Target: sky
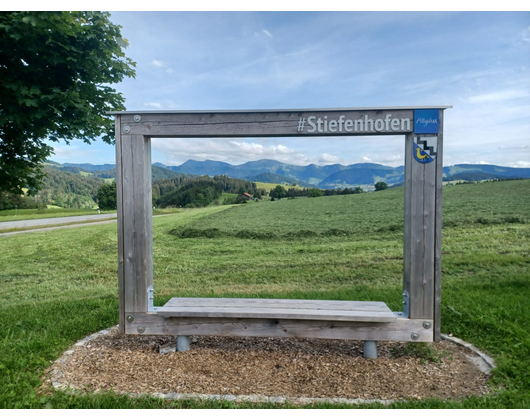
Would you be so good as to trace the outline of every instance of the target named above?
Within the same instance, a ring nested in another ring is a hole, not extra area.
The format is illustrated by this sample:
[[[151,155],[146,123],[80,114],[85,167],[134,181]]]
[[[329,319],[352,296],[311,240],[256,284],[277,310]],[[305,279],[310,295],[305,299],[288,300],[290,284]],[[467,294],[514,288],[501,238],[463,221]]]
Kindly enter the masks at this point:
[[[122,12],[111,12],[111,21],[122,26],[122,35],[130,42],[125,54],[137,63],[135,77],[112,86],[124,94],[127,111],[142,110],[287,109],[398,106],[453,105],[444,114],[444,164],[477,163],[516,167],[530,167],[530,12]],[[392,166],[404,165],[404,136],[366,137],[189,139],[152,139],[152,161],[176,166],[189,159],[202,160],[211,159],[236,164],[262,159],[272,159],[297,165],[372,162]],[[68,145],[54,142],[55,154],[49,158],[62,163],[115,163],[115,148],[100,141],[87,145],[78,140]]]

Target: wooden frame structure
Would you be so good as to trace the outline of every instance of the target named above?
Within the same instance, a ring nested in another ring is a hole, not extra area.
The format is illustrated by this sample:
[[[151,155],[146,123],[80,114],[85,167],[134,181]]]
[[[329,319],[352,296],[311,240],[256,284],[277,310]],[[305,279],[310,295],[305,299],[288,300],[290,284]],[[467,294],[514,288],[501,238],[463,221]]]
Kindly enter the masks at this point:
[[[366,340],[421,341],[440,341],[441,269],[441,256],[443,113],[449,106],[423,106],[415,107],[279,110],[199,111],[158,111],[112,112],[115,117],[118,211],[119,289],[119,331],[128,334],[215,335],[332,338]],[[153,252],[151,184],[151,138],[246,137],[303,137],[393,135],[405,135],[405,171],[403,311],[392,314],[383,302],[361,302],[222,299],[171,299],[163,308],[153,307]],[[210,310],[214,300],[216,309]]]

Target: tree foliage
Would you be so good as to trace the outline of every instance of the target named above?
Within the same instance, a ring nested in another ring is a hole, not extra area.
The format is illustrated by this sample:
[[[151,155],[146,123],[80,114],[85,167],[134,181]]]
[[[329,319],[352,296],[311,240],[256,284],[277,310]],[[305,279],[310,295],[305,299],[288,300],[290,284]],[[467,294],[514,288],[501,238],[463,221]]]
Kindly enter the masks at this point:
[[[184,206],[189,204],[198,207],[209,204],[218,198],[222,192],[232,193],[247,192],[252,195],[259,191],[260,195],[265,193],[265,189],[258,189],[255,183],[249,181],[233,178],[223,175],[217,175],[212,178],[205,176],[185,175],[181,174],[169,179],[162,179],[156,180],[153,184],[153,203],[161,207],[172,206]],[[194,195],[201,193],[201,188],[212,188],[216,192],[208,191],[204,191],[203,198],[196,200]],[[185,189],[189,189],[190,194],[184,195],[178,195]],[[207,199],[211,199],[210,203]]]
[[[98,205],[101,210],[113,210],[117,209],[117,190],[116,181],[111,183],[107,183],[99,187],[97,194]]]
[[[101,179],[93,176],[83,176],[77,173],[61,170],[64,168],[48,166],[44,168],[46,174],[42,188],[35,196],[38,200],[44,204],[56,205],[65,208],[93,208],[96,202],[98,189],[105,182]]]
[[[162,196],[157,202],[161,207],[166,207],[170,206],[177,207],[185,207],[190,208],[207,206],[220,197],[222,192],[221,185],[212,180],[208,177],[203,178],[187,183],[169,193]]]
[[[312,188],[308,190],[307,195],[309,197],[321,197],[323,194],[322,190],[316,188]]]
[[[70,140],[79,139],[89,143],[99,137],[109,144],[113,143],[113,118],[104,114],[108,110],[123,110],[124,97],[109,85],[135,75],[134,69],[135,63],[125,56],[122,50],[127,46],[127,41],[121,37],[120,26],[110,23],[108,12],[0,12],[0,190],[22,194],[22,188],[27,188],[30,194],[35,194],[41,187],[44,174],[40,166],[54,150],[45,140],[56,142],[63,140],[68,144]]]
[[[296,188],[289,188],[287,191],[287,197],[303,197],[307,196],[310,197],[327,196],[342,195],[357,194],[365,192],[361,187],[351,187],[353,188],[335,189],[326,189],[306,188],[302,189]]]
[[[375,191],[379,191],[384,190],[388,188],[387,184],[384,182],[380,181],[380,182],[375,183],[374,188],[375,186]]]
[[[46,206],[39,201],[25,196],[0,191],[0,210],[9,210],[17,208],[20,209],[26,209],[45,208]]]
[[[285,188],[281,185],[277,185],[275,188],[270,191],[269,195],[271,198],[280,199],[286,196],[287,194],[287,192]]]

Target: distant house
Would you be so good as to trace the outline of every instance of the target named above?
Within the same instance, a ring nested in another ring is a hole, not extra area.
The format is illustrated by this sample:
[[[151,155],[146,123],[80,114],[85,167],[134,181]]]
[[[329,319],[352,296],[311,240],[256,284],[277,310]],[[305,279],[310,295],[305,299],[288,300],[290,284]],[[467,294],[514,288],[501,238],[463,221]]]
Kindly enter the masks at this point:
[[[241,194],[238,198],[238,199],[240,198],[246,200],[254,200],[252,196],[248,193],[245,193]]]

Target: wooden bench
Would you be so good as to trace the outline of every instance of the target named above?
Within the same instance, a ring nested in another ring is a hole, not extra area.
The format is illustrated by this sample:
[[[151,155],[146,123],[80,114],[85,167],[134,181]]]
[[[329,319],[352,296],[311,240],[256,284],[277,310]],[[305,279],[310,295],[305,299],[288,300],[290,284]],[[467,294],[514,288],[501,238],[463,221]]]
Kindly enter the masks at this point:
[[[157,315],[166,318],[176,317],[181,318],[233,318],[317,320],[384,323],[396,322],[396,315],[382,302],[344,301],[270,299],[244,299],[222,298],[173,298],[157,310]]]

